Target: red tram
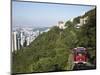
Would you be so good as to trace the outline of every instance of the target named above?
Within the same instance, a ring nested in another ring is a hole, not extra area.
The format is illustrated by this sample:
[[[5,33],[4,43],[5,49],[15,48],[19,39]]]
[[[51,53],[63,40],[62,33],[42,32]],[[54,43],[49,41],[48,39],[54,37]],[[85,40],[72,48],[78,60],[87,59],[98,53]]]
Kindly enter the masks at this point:
[[[85,64],[87,61],[87,49],[83,47],[78,47],[73,49],[74,53],[74,63],[77,64],[81,64],[79,63]]]

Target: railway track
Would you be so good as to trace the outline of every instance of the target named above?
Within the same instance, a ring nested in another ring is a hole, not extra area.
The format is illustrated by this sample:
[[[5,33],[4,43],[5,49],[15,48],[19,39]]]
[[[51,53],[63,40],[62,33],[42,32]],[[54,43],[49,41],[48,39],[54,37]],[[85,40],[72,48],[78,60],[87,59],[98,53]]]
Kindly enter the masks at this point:
[[[73,68],[73,70],[85,70],[96,69],[96,66],[93,65],[89,63],[85,64],[81,64],[83,63],[79,64],[75,64]]]

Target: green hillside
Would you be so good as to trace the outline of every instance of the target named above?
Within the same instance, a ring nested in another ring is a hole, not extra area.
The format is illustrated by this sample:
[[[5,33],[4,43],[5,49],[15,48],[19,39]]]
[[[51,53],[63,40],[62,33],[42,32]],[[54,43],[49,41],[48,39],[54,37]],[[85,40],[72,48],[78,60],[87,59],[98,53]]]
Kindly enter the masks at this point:
[[[45,32],[37,37],[29,46],[17,51],[12,53],[12,72],[15,73],[22,73],[37,72],[41,72],[58,71],[67,70],[71,70],[73,69],[68,66],[72,64],[72,62],[69,62],[69,55],[70,57],[72,53],[71,49],[75,47],[82,46],[87,48],[91,48],[91,49],[90,53],[92,54],[90,62],[95,56],[95,55],[93,51],[95,51],[96,45],[96,13],[96,9],[94,9],[92,10],[87,12],[84,16],[87,15],[89,16],[89,19],[87,24],[82,26],[82,27],[78,28],[80,29],[75,28],[75,23],[76,25],[79,21],[80,17],[77,18],[77,21],[75,18],[73,22],[69,21],[67,21],[65,25],[67,26],[67,28],[63,30],[62,30],[55,26],[56,27],[52,27],[50,31],[46,32]]]

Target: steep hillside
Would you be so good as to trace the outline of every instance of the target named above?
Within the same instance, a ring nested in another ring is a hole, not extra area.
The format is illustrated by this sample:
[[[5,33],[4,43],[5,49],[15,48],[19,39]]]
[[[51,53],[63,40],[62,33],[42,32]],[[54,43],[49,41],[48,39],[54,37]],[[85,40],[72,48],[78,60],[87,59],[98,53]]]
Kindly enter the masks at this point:
[[[87,48],[91,47],[91,49],[90,53],[94,55],[92,56],[90,61],[92,61],[92,58],[95,57],[93,50],[95,51],[96,45],[96,20],[95,9],[93,9],[85,14],[84,16],[86,15],[90,16],[89,17],[88,23],[80,28],[79,29],[75,28],[75,24],[80,22],[79,21],[80,17],[76,18],[76,22],[74,18],[74,20],[73,22],[67,21],[66,24],[67,28],[63,30],[62,30],[57,27],[52,27],[50,31],[46,32],[45,32],[37,37],[29,46],[22,49],[16,52],[13,52],[12,55],[12,72],[15,73],[21,73],[38,72],[43,72],[56,71],[69,70],[73,70],[68,68],[70,67],[69,65],[73,63],[68,61],[69,59],[70,61],[69,56],[71,56],[71,49],[78,46],[82,46]],[[93,13],[90,12],[94,11],[93,12]]]
[[[53,71],[66,70],[67,65],[68,57],[70,54],[71,53],[69,47],[71,47],[73,40],[70,38],[75,35],[74,34],[71,30],[70,33],[69,30],[65,30],[63,31],[56,27],[53,27],[49,32],[45,33],[44,33],[34,40],[34,42],[32,42],[30,46],[18,51],[17,53],[13,53],[13,72],[17,73],[18,72],[22,72],[20,73],[27,72],[42,72]],[[69,33],[67,33],[68,31]],[[72,34],[74,35],[71,35]]]

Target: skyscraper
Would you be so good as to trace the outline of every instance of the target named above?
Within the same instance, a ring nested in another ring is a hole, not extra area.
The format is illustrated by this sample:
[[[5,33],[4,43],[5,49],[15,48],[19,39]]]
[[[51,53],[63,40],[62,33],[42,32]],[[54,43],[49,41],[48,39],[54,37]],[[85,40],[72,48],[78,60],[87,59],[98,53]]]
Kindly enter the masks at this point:
[[[17,32],[12,32],[12,51],[18,50],[17,49]]]

